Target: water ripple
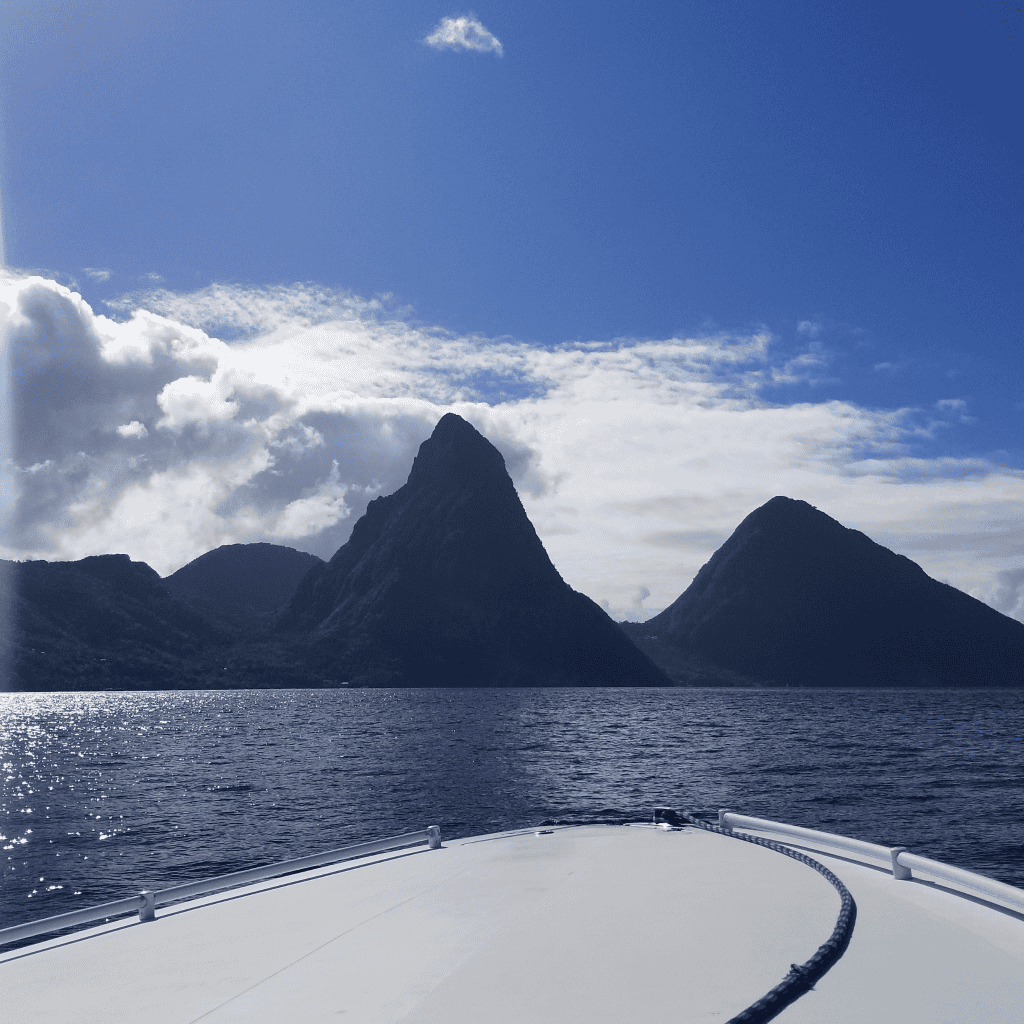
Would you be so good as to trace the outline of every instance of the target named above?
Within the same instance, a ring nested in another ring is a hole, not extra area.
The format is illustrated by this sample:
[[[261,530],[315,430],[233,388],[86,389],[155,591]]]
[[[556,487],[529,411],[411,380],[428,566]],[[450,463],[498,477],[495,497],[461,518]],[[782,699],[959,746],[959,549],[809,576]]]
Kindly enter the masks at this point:
[[[1024,823],[1020,767],[1024,733],[1024,692],[1006,691],[526,689],[522,690],[308,690],[53,694],[0,694],[0,749],[2,756],[0,923],[12,924],[169,885],[435,823],[450,837],[529,825],[545,819],[640,816],[661,802],[713,814],[720,807],[896,845],[1024,886]]]

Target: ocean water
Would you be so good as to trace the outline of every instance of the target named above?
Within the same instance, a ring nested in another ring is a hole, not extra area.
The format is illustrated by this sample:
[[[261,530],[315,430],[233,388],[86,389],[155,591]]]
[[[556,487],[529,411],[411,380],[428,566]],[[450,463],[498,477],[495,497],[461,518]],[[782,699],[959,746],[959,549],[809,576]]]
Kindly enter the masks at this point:
[[[653,689],[617,689],[290,690],[47,694],[0,694],[0,757],[2,761],[0,925],[13,924],[169,885],[435,824],[450,837],[536,824],[544,820],[620,816],[648,817],[658,803],[714,815],[719,807],[896,845],[1024,887],[1024,691]]]

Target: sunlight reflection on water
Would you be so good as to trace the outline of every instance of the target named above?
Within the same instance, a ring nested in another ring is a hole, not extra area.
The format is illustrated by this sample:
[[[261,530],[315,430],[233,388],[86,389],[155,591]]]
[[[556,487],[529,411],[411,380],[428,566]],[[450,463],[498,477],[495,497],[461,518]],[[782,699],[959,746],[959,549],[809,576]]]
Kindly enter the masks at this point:
[[[47,694],[0,694],[0,746],[2,763],[0,922],[12,924],[134,893],[435,823],[450,837],[534,824],[544,819],[617,813],[645,817],[657,802],[711,812],[723,807],[894,845],[1024,885],[1024,832],[1020,770],[1024,721],[1024,693],[1009,691],[507,689],[453,690],[294,690]]]

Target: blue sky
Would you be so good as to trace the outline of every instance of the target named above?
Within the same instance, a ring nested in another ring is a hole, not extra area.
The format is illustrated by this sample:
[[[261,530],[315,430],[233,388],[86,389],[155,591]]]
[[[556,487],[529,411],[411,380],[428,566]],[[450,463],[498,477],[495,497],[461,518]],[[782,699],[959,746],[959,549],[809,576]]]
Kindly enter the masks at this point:
[[[804,498],[922,563],[927,570],[1017,615],[1024,586],[1022,333],[1021,14],[1013,5],[972,3],[501,3],[461,9],[416,2],[38,3],[0,8],[3,215],[10,276],[8,331],[18,505],[4,543],[8,556],[75,557],[122,542],[164,572],[219,541],[276,539],[330,555],[373,490],[399,484],[432,419],[454,406],[503,439],[525,502],[555,562],[572,583],[621,612],[665,606],[745,513],[777,492]],[[200,465],[226,495],[196,518],[175,544],[125,511],[133,487],[154,503],[161,479]],[[283,336],[316,381],[269,399],[271,357]],[[177,325],[207,355],[194,364],[142,326],[141,310]],[[450,18],[471,26],[470,45],[425,43]],[[313,338],[357,337],[359,371]],[[700,472],[699,438],[726,448]],[[62,378],[60,402],[31,375]],[[648,461],[644,483],[625,472]],[[730,409],[739,426],[717,424]]]

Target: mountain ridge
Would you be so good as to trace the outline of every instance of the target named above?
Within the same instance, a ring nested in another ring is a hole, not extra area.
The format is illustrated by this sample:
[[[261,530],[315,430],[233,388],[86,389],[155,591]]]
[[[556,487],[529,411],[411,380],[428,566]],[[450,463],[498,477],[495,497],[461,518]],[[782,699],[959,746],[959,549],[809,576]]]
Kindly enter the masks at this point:
[[[394,686],[416,680],[418,685],[603,685],[668,685],[668,679],[636,648],[594,602],[569,588],[555,569],[524,510],[500,453],[464,419],[447,413],[420,448],[406,483],[391,495],[373,499],[349,539],[325,566],[315,568],[303,579],[277,629],[283,633],[306,630],[318,647],[320,667],[331,665],[355,678],[389,678]]]
[[[223,545],[199,556],[162,580],[163,587],[176,598],[185,602],[216,624],[252,633],[267,625],[289,600],[303,577],[311,568],[324,562],[318,557],[286,546],[259,542],[255,543]]]
[[[43,560],[0,563],[0,583],[7,596],[13,624],[6,624],[0,670],[9,689],[62,690],[170,688],[176,681],[193,682],[186,665],[225,639],[215,626],[163,589],[159,575],[147,563],[133,562],[126,554],[85,557],[77,562],[50,562]]]
[[[377,685],[637,685],[806,686],[1024,686],[1024,625],[926,574],[922,568],[802,501],[778,496],[749,514],[670,606],[644,623],[615,623],[590,599],[571,590],[552,564],[520,501],[498,451],[465,420],[445,416],[421,448],[402,488],[373,500],[348,539],[328,562],[277,544],[227,545],[206,553],[162,581],[152,568],[125,555],[91,556],[75,562],[0,562],[0,597],[7,596],[13,618],[0,621],[7,658],[0,658],[4,687],[22,689],[130,689]]]
[[[688,588],[667,609],[643,623],[624,627],[634,640],[665,666],[669,653],[679,660],[675,677],[685,676],[685,662],[704,663],[763,685],[885,685],[889,686],[1012,685],[1024,684],[1024,625],[947,584],[932,579],[915,562],[842,525],[806,502],[778,496],[749,514],[697,574]]]

